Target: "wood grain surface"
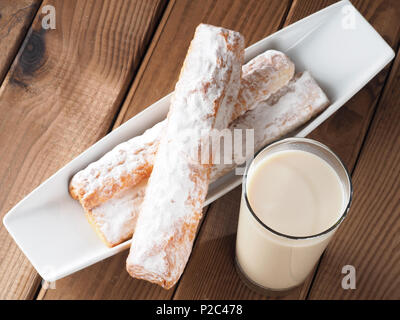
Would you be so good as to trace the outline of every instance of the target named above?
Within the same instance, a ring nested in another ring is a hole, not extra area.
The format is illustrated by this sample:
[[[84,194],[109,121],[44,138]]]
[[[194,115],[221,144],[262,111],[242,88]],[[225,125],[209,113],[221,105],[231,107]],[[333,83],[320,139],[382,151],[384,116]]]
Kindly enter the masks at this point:
[[[218,1],[209,0],[205,1],[192,1],[180,0],[178,1],[170,2],[154,39],[141,67],[124,104],[115,126],[117,126],[173,90],[177,78],[195,29],[199,23],[204,22],[222,26],[240,31],[245,37],[247,46],[261,39],[278,29],[287,11],[289,2],[280,0],[268,1],[251,0],[253,1],[230,0]],[[112,299],[171,299],[175,289],[167,291],[159,287],[140,280],[132,279],[125,270],[126,251],[103,262],[57,282],[56,290],[49,290],[43,295],[45,299],[61,299],[65,298],[84,299],[90,299],[94,297],[106,297]],[[103,278],[104,272],[114,269],[113,280],[100,286],[98,284],[98,279]]]
[[[354,200],[347,218],[337,232],[326,250],[310,293],[310,299],[400,299],[400,165],[400,60],[398,54],[375,115],[353,175]],[[341,272],[344,265],[351,265],[355,267],[356,273],[356,289],[342,290],[341,283],[344,276]]]
[[[13,0],[1,0],[0,3],[0,86],[11,64],[14,59],[27,31],[31,24],[32,20],[35,15],[37,10],[40,6],[41,0],[21,0],[17,1]]]
[[[0,211],[2,216],[24,196],[63,165],[75,157],[107,133],[120,106],[121,102],[147,47],[166,2],[158,0],[147,1],[135,0],[130,1],[118,0],[113,1],[85,0],[68,1],[56,0],[43,2],[42,6],[50,4],[56,8],[56,30],[42,29],[40,9],[26,38],[0,89],[0,157]],[[1,224],[0,233],[0,298],[28,298],[33,297],[40,281],[38,275]]]
[[[320,141],[327,145],[337,153],[351,173],[354,171],[364,140],[367,131],[369,127],[384,85],[393,63],[391,63],[353,97],[339,110],[322,125],[310,134],[309,137]],[[400,12],[396,0],[367,1],[364,0],[352,1],[352,3],[374,27],[385,40],[394,50],[398,46],[400,38]],[[312,278],[311,277],[304,283],[308,290],[303,290],[301,297],[306,298],[310,291]],[[314,276],[319,273],[318,269],[314,272]],[[320,1],[314,0],[315,3]]]
[[[236,233],[241,191],[240,187],[211,205],[192,254],[191,259],[174,297],[176,299],[265,299],[265,297],[247,289],[238,276],[233,264]],[[355,163],[366,131],[387,75],[387,69],[381,73],[334,115],[310,135],[311,138],[318,140],[329,146],[341,156],[348,168],[352,169]],[[352,2],[377,30],[384,35],[389,44],[396,46],[399,38],[396,10],[389,10],[394,7],[394,1],[368,1],[362,0]],[[335,1],[304,0],[300,1],[294,1],[284,25],[290,24],[333,3]],[[313,277],[313,273],[303,285],[281,298],[290,299],[306,299]]]

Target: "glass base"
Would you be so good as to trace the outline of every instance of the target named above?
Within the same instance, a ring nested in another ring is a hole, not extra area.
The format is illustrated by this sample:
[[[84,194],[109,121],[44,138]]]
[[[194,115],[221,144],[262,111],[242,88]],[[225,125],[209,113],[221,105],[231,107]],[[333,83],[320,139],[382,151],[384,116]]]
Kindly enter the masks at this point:
[[[265,287],[254,282],[254,281],[247,277],[247,276],[242,269],[236,257],[235,258],[235,267],[238,274],[241,279],[248,288],[258,293],[268,297],[282,297],[287,295],[293,292],[297,289],[298,289],[301,284],[291,287],[284,289],[273,289]]]

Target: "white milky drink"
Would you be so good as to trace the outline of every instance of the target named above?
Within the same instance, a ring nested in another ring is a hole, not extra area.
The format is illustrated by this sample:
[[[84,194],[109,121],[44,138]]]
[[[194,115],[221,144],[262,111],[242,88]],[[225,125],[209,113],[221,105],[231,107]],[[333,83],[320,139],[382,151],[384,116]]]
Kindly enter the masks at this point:
[[[248,168],[243,183],[243,189],[236,244],[236,258],[239,269],[250,283],[264,289],[285,290],[296,286],[303,282],[318,260],[330,239],[347,212],[351,197],[351,183],[346,170],[338,158],[326,147],[315,141],[307,139],[292,138],[283,140],[267,147],[257,155]]]

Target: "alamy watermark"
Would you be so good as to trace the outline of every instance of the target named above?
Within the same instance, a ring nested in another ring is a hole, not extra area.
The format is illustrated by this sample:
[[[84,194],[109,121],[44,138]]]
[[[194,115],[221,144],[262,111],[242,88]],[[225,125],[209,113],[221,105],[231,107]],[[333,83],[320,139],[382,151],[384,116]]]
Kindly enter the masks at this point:
[[[356,270],[354,266],[352,265],[346,265],[342,267],[342,274],[346,274],[345,275],[342,280],[341,285],[344,290],[347,290],[352,289],[352,290],[356,289]]]
[[[42,19],[42,28],[46,30],[51,29],[56,29],[56,11],[54,6],[50,5],[44,5],[41,11],[45,16]]]
[[[212,130],[211,131],[201,130],[197,131],[190,128],[186,130],[182,130],[177,134],[177,138],[171,141],[170,149],[175,151],[170,153],[169,159],[165,159],[168,166],[173,167],[177,159],[181,154],[189,152],[186,156],[190,166],[195,170],[197,165],[213,165],[219,171],[225,171],[235,168],[235,174],[239,175],[243,175],[244,171],[244,165],[248,163],[253,159],[255,150],[254,135],[254,129],[234,129]]]
[[[356,12],[353,6],[351,5],[345,5],[347,6],[343,6],[341,11],[343,15],[341,22],[343,29],[350,30],[354,30],[356,27]]]
[[[46,266],[44,269],[43,274],[45,275],[46,279],[54,279],[55,271],[54,267],[50,266]],[[54,280],[47,281],[43,279],[41,282],[42,288],[47,290],[48,289],[56,289],[56,281]]]

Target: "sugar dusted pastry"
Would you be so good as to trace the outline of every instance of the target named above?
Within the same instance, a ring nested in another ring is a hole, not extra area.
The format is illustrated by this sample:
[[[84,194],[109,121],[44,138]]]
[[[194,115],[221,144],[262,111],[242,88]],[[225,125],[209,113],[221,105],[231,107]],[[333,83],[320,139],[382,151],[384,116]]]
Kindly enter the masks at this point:
[[[135,137],[117,146],[99,160],[90,164],[87,168],[79,172],[72,178],[69,188],[72,196],[80,201],[85,210],[89,210],[110,199],[117,193],[130,188],[148,178],[151,172],[154,159],[162,131],[166,126],[166,121],[162,121],[147,131],[143,135]],[[234,106],[232,121],[255,106],[257,102],[264,100],[288,83],[294,73],[294,65],[286,55],[281,52],[273,50],[268,50],[251,60],[243,66],[241,85],[238,99],[231,102]]]
[[[157,150],[162,131],[165,127],[165,121],[157,124],[140,135],[118,145],[113,149],[97,161],[90,164],[88,167],[74,175],[69,186],[69,190],[72,197],[79,200],[85,210],[92,209],[107,200],[112,198],[115,194],[125,189],[138,184],[143,180],[148,178],[151,172],[155,154]]]
[[[255,150],[261,149],[265,145],[293,131],[323,110],[330,103],[325,94],[308,72],[297,74],[289,84],[266,101],[258,104],[250,111],[240,117],[229,126],[229,130],[238,129],[254,129]],[[105,202],[92,210],[88,210],[87,214],[95,224],[95,230],[107,245],[114,246],[131,238],[135,227],[136,221],[144,195],[144,191],[147,179],[138,185],[116,194],[114,198]],[[217,179],[231,170],[234,165],[224,164],[213,166],[211,174],[211,182]],[[243,156],[235,154],[235,163],[242,163],[250,154]]]
[[[142,136],[135,137],[117,146],[103,157],[75,175],[70,184],[70,193],[75,199],[79,199],[86,213],[87,218],[99,236],[107,246],[112,247],[117,245],[132,237],[133,230],[132,226],[136,220],[139,210],[137,205],[132,206],[132,200],[145,193],[141,187],[136,188],[135,185],[146,183],[152,169],[154,158],[162,131],[166,125],[166,119],[145,132]],[[258,102],[267,98],[281,86],[287,84],[294,74],[294,65],[286,55],[278,51],[270,50],[257,56],[242,67],[241,89],[239,90],[240,102],[233,102],[237,115],[252,109],[256,106]],[[244,83],[247,90],[242,89]],[[280,78],[274,75],[280,73]]]
[[[143,200],[148,180],[147,178],[133,187],[121,191],[100,205],[92,209],[85,209],[86,217],[102,241],[109,247],[113,247],[131,238],[132,236]]]
[[[233,112],[232,121],[255,107],[257,102],[268,99],[271,95],[275,93],[284,86],[288,84],[288,81],[294,76],[295,67],[293,63],[286,55],[279,51],[273,50],[269,50],[252,59],[248,63],[243,66],[242,71],[245,76],[243,76],[237,102]]]
[[[236,101],[239,90],[242,64],[244,53],[244,41],[239,33],[225,29],[202,24],[197,28],[179,77],[169,111],[167,127],[161,138],[137,222],[127,262],[127,269],[131,276],[156,283],[167,289],[172,287],[178,280],[184,269],[190,254],[197,227],[202,215],[202,210],[209,184],[210,164],[204,164],[197,155],[201,150],[204,140],[208,139],[213,129],[221,130],[228,127],[232,114],[232,101]]]

